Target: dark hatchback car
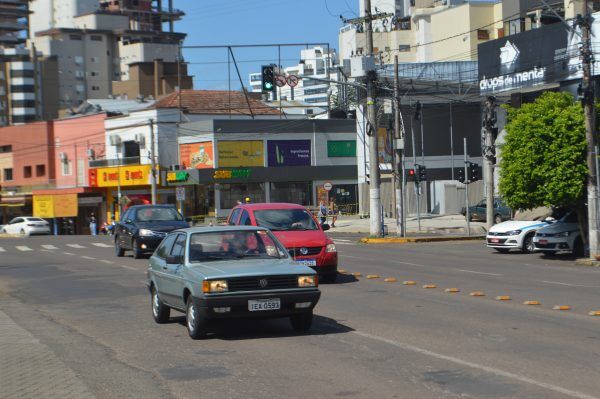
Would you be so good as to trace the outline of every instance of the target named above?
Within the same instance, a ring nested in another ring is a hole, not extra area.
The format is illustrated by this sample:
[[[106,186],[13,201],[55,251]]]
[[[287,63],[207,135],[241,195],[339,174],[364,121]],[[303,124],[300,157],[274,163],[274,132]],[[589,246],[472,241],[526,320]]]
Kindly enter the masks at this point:
[[[154,251],[170,231],[189,227],[189,225],[178,211],[172,205],[141,205],[129,207],[115,227],[115,252],[118,257],[124,256],[126,250],[132,250],[134,258],[139,259],[145,254],[154,252]]]
[[[494,224],[497,224],[512,218],[512,209],[504,204],[502,200],[498,198],[494,198]],[[476,205],[469,207],[469,217],[471,221],[477,220],[480,221],[486,221],[486,211],[487,207],[485,198]],[[461,212],[463,216],[466,216],[466,212],[464,206]]]

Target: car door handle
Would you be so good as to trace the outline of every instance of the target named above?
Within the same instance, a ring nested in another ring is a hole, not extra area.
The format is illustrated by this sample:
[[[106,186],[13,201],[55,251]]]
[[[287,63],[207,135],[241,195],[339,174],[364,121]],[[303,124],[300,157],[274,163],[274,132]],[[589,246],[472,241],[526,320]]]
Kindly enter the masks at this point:
[[[164,270],[167,270],[169,268],[166,266],[162,266],[163,271]]]

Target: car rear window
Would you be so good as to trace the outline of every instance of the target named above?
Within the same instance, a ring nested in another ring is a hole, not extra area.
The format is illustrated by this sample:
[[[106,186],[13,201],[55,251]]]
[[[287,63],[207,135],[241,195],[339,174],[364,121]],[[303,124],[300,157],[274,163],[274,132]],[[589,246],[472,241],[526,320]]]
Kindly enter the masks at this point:
[[[306,209],[274,209],[270,210],[255,210],[254,215],[258,226],[267,228],[273,231],[306,230],[318,230],[318,227],[314,221],[311,214]]]
[[[27,218],[28,221],[39,222],[43,222],[46,221],[40,218]]]

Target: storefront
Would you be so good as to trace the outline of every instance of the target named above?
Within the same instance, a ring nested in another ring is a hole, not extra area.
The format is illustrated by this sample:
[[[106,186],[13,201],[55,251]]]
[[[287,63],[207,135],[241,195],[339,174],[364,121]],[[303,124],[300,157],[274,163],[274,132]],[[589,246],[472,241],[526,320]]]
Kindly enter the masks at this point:
[[[5,224],[15,217],[20,216],[28,216],[32,214],[32,195],[25,195],[12,192],[4,192],[0,197],[0,224]]]
[[[117,202],[120,194],[120,208],[122,212],[128,207],[134,205],[147,204],[151,203],[151,165],[129,165],[124,166],[90,169],[89,174],[89,182],[90,186],[100,189],[106,199],[106,211],[105,209],[106,220],[109,224],[112,220],[119,220],[119,203]],[[157,172],[158,181],[157,196],[157,203],[162,204],[175,203],[175,190],[172,188],[165,188],[159,185],[161,180]]]

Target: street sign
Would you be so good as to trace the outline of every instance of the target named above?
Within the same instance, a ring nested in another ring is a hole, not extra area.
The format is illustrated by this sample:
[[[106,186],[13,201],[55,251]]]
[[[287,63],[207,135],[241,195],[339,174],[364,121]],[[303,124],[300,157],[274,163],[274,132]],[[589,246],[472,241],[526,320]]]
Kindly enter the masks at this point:
[[[299,79],[297,76],[293,75],[289,75],[286,80],[288,85],[291,87],[294,87],[298,85]]]
[[[279,75],[277,75],[275,79],[275,82],[276,86],[280,87],[284,87],[286,84],[286,80],[285,76]]]
[[[330,191],[331,190],[333,186],[331,182],[325,182],[323,186],[323,187],[326,191]]]
[[[179,201],[185,201],[186,191],[185,187],[176,187],[176,200]]]

